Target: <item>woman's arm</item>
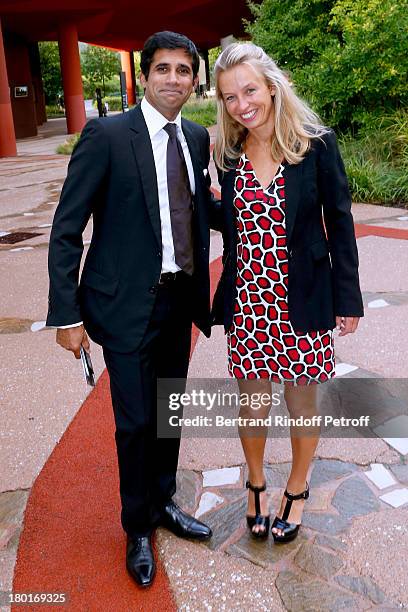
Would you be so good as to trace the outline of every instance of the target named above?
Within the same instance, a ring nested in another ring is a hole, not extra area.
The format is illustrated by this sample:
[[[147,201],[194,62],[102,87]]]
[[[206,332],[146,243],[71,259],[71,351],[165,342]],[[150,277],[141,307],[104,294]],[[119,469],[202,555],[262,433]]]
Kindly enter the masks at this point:
[[[353,220],[351,212],[351,198],[344,166],[334,132],[331,130],[322,137],[323,142],[319,142],[318,169],[318,176],[319,190],[330,251],[333,273],[334,308],[336,317],[344,317],[347,330],[351,331],[354,324],[345,319],[363,317],[364,313],[363,305],[359,282],[358,268],[359,262]],[[340,324],[340,318],[335,323]]]

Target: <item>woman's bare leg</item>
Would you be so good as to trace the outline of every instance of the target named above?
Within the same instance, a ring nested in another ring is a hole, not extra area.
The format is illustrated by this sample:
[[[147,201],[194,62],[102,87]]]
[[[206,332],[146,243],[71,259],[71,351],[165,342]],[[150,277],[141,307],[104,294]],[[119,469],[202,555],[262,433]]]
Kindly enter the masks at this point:
[[[253,486],[261,486],[265,483],[264,466],[264,453],[267,434],[267,427],[239,427],[239,433],[244,453],[248,467],[248,479]],[[241,398],[243,394],[253,398],[253,400],[263,394],[268,394],[271,398],[271,381],[264,379],[245,380],[239,379],[238,382]],[[249,406],[241,406],[239,415],[243,418],[265,418],[269,415],[270,407],[270,403],[266,406],[262,406],[258,409],[254,409]],[[265,491],[260,493],[260,498],[261,514],[265,516],[269,515],[269,508],[267,492]],[[255,500],[254,493],[249,490],[248,507],[248,515],[255,516]],[[255,525],[252,532],[259,532],[264,530],[261,526]]]
[[[290,431],[292,454],[292,466],[287,485],[288,492],[298,494],[305,490],[308,473],[319,439],[320,427],[309,427],[291,426]],[[317,415],[317,384],[295,386],[285,385],[285,398],[290,417],[295,418],[302,416],[308,418]],[[293,501],[288,521],[300,524],[305,500],[301,499]],[[278,517],[282,517],[287,498],[283,497]],[[278,527],[271,530],[278,535],[284,533]]]

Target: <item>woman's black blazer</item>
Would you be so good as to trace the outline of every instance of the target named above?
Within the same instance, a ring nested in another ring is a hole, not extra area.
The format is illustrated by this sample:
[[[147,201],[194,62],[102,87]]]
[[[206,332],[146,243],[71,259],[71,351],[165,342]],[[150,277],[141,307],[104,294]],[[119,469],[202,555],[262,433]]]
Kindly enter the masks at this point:
[[[334,132],[331,130],[320,138],[314,138],[308,152],[299,164],[286,164],[284,169],[286,212],[286,233],[288,256],[288,306],[289,318],[296,332],[330,329],[335,326],[335,316],[347,316],[362,317],[364,313],[358,273],[358,255],[351,211],[351,200],[347,179]],[[219,172],[219,180],[222,188],[221,201],[223,228],[224,252],[223,257],[224,269],[214,297],[212,312],[212,324],[224,324],[226,332],[231,327],[236,295],[237,255],[237,231],[234,201],[235,168],[225,172]]]

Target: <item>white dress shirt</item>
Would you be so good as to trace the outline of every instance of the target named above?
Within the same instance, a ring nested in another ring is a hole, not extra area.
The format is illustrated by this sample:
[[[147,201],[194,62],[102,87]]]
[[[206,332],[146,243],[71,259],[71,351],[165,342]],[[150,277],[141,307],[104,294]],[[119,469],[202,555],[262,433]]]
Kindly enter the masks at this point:
[[[176,263],[171,225],[169,201],[167,181],[167,145],[169,137],[166,131],[163,128],[170,122],[166,118],[147,101],[145,96],[141,103],[141,108],[149,133],[152,146],[155,165],[157,181],[159,203],[161,224],[162,246],[162,272],[176,272],[181,269]],[[179,113],[174,121],[177,127],[177,136],[182,146],[183,152],[187,167],[191,190],[194,195],[195,192],[195,185],[193,168],[189,151],[188,146],[181,128],[181,113]]]
[[[151,141],[156,172],[159,204],[161,226],[162,248],[162,273],[167,272],[178,272],[181,268],[175,263],[175,256],[171,224],[167,179],[167,145],[169,137],[166,131],[163,128],[170,122],[147,101],[145,96],[141,103],[141,108],[147,127]],[[192,195],[195,193],[195,188],[194,173],[192,163],[188,146],[181,127],[181,111],[174,120],[177,127],[177,136],[182,146],[184,156],[186,163]],[[82,321],[77,323],[58,327],[64,329],[82,325]]]

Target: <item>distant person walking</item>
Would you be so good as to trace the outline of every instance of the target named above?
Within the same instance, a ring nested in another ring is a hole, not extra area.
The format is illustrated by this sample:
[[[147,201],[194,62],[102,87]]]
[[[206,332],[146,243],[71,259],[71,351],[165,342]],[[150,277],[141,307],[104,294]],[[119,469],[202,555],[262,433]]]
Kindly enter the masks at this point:
[[[100,88],[96,88],[95,93],[96,93],[96,97],[98,113],[99,117],[103,117],[107,115],[105,106],[103,103],[102,97],[101,90]]]

